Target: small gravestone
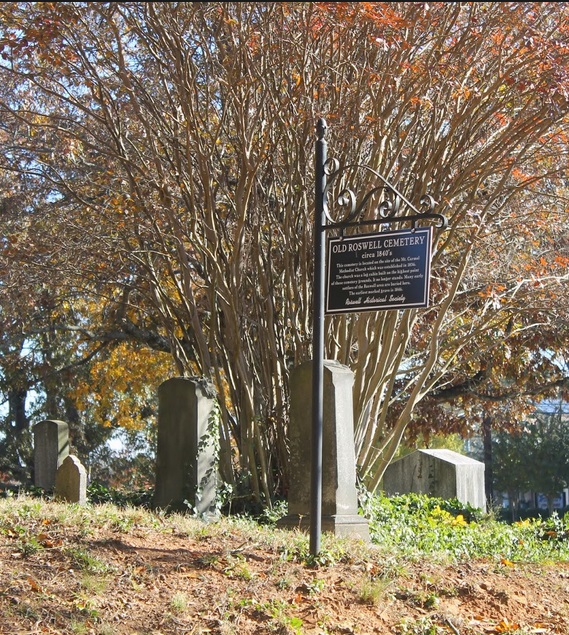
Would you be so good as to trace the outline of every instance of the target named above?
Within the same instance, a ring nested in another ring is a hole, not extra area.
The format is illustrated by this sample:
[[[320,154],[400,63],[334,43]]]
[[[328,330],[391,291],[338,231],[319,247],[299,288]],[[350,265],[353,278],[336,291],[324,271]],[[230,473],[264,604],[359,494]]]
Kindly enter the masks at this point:
[[[217,483],[217,450],[219,443],[219,430],[215,415],[216,396],[212,384],[206,380],[199,378],[176,377],[163,382],[158,389],[159,405],[156,469],[156,483],[153,501],[154,507],[184,510],[191,509],[197,513],[206,517],[216,515]]]
[[[439,498],[448,499],[457,498],[460,502],[482,509],[486,509],[484,473],[485,469],[484,464],[471,458],[447,449],[420,449],[391,463],[386,470],[383,479],[383,490],[389,496],[398,494],[415,493],[420,493]]]
[[[56,498],[72,503],[85,504],[87,499],[86,495],[87,483],[87,475],[86,470],[77,457],[72,455],[68,455],[57,470],[55,482],[55,494]]]
[[[35,486],[51,491],[55,485],[55,478],[57,470],[69,453],[69,435],[67,422],[55,420],[45,420],[38,423],[33,427],[34,443],[34,482]]]
[[[369,541],[368,521],[358,514],[353,416],[353,391],[354,375],[350,369],[336,361],[326,360],[324,364],[323,422],[322,510],[321,529],[339,536],[355,536]],[[279,526],[306,529],[310,526],[311,469],[312,453],[311,449],[312,425],[312,361],[295,368],[291,376],[291,402],[289,432],[290,456],[289,466],[290,482],[288,498],[288,515],[277,522]]]

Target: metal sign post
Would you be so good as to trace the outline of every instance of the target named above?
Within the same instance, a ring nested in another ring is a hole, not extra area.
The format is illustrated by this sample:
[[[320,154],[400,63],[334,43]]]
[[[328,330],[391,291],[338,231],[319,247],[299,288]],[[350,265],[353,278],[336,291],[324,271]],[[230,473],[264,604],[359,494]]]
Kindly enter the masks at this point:
[[[313,315],[313,359],[312,392],[312,444],[311,489],[310,538],[310,553],[314,556],[320,552],[322,504],[322,449],[323,427],[323,371],[324,349],[324,287],[325,271],[324,248],[324,231],[326,223],[325,204],[326,177],[325,168],[327,157],[327,143],[325,139],[326,123],[324,119],[318,120],[315,165],[315,173],[316,177],[315,190],[314,258]]]
[[[322,516],[323,383],[324,353],[324,313],[341,313],[368,310],[402,309],[427,305],[428,298],[432,227],[420,228],[417,223],[427,220],[436,223],[437,228],[447,228],[447,219],[443,215],[433,213],[435,202],[430,196],[422,196],[419,210],[379,173],[368,166],[358,164],[342,167],[336,159],[327,159],[326,122],[321,118],[317,124],[317,138],[315,152],[314,280],[313,287],[313,345],[311,481],[310,524],[310,554],[315,557],[320,553]],[[356,194],[349,188],[342,189],[335,202],[348,211],[343,220],[336,223],[330,216],[327,199],[335,180],[354,168],[370,172],[379,184],[365,193],[359,204]],[[391,225],[411,223],[411,231],[370,234],[362,236],[331,239],[329,246],[328,286],[325,290],[325,232],[332,229],[340,230],[342,236],[345,229],[351,227]],[[383,192],[383,200],[376,208],[375,218],[363,221],[357,220],[374,195]],[[404,205],[411,213],[404,215],[399,213]],[[356,257],[356,251],[362,256],[365,249],[366,259]],[[329,306],[325,310],[325,296]]]

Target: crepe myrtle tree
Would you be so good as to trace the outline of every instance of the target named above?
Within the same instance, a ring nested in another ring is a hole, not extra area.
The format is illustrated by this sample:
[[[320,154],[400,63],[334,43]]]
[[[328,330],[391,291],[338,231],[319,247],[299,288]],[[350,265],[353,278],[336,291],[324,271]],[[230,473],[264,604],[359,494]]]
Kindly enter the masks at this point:
[[[530,356],[567,321],[566,295],[568,255],[563,182],[567,143],[567,6],[563,3],[140,3],[15,3],[0,3],[1,81],[1,170],[18,177],[17,188],[30,196],[34,205],[11,206],[0,221],[8,230],[17,223],[26,231],[9,231],[0,251],[3,275],[19,267],[21,291],[32,292],[39,277],[61,296],[94,300],[99,309],[80,326],[84,346],[126,338],[171,355],[178,373],[207,376],[215,383],[221,404],[223,473],[228,481],[244,476],[255,499],[267,500],[288,487],[286,438],[291,368],[311,357],[312,242],[315,123],[322,116],[329,122],[329,151],[347,164],[366,164],[386,177],[413,202],[428,192],[438,201],[437,211],[449,218],[449,229],[434,232],[431,308],[354,314],[326,319],[326,357],[337,359],[354,370],[355,443],[360,476],[374,490],[410,426],[421,426],[420,409],[431,394],[473,381],[495,358]],[[361,193],[375,184],[361,173],[351,185]],[[531,366],[535,381],[552,370]],[[57,328],[77,327],[62,319]],[[374,217],[373,204],[363,214]],[[521,351],[512,344],[523,338]]]

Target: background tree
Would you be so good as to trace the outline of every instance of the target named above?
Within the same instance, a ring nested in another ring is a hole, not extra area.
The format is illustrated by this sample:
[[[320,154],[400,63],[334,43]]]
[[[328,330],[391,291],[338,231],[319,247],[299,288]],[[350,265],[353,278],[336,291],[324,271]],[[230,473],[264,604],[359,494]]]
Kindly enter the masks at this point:
[[[5,413],[0,420],[0,471],[20,481],[29,481],[32,477],[33,462],[31,452],[30,424],[46,418],[64,419],[69,425],[71,446],[80,455],[92,478],[100,480],[109,468],[101,464],[110,460],[114,453],[104,446],[119,429],[124,432],[123,464],[136,445],[152,438],[156,414],[156,389],[155,378],[172,373],[170,356],[160,355],[133,343],[118,342],[98,344],[92,351],[87,343],[77,338],[73,325],[81,321],[78,315],[65,314],[67,329],[54,327],[61,324],[61,314],[45,304],[36,308],[32,317],[20,313],[17,321],[5,321],[1,345],[3,354],[0,358],[0,391]],[[147,460],[153,460],[151,451]]]
[[[290,367],[310,357],[311,237],[314,125],[320,115],[330,121],[330,151],[348,164],[364,163],[380,171],[414,202],[428,191],[439,201],[438,211],[449,217],[451,230],[436,232],[433,249],[432,309],[335,316],[327,322],[327,355],[352,367],[356,376],[354,394],[358,463],[366,483],[373,489],[429,395],[477,380],[491,366],[498,385],[502,360],[531,358],[540,349],[566,345],[555,338],[559,325],[566,324],[567,241],[564,200],[558,194],[565,168],[567,99],[567,6],[562,3],[2,3],[2,132],[9,141],[2,149],[1,169],[16,175],[29,204],[11,208],[1,221],[27,227],[3,245],[4,271],[25,263],[19,288],[33,291],[49,271],[49,286],[66,298],[94,301],[101,307],[81,328],[93,351],[100,342],[131,340],[171,354],[179,373],[204,375],[214,380],[222,404],[225,479],[233,479],[233,467],[248,477],[253,496],[266,498],[287,488],[286,439]],[[361,191],[373,185],[364,174],[353,174],[353,184]],[[374,217],[378,200],[373,200],[364,214]],[[555,382],[554,367],[542,370]],[[235,447],[239,464],[230,460]]]
[[[517,520],[520,496],[532,489],[530,476],[527,469],[529,429],[524,427],[513,432],[502,431],[494,438],[493,449],[493,481],[494,491],[499,491],[507,494],[512,520]]]
[[[519,429],[513,432],[501,432],[496,439],[494,445],[494,472],[496,489],[508,493],[513,516],[516,512],[520,494],[530,491],[536,494],[542,494],[547,498],[549,512],[553,512],[553,501],[569,485],[569,441],[568,410],[566,402],[559,399],[555,401],[542,402],[531,418]]]

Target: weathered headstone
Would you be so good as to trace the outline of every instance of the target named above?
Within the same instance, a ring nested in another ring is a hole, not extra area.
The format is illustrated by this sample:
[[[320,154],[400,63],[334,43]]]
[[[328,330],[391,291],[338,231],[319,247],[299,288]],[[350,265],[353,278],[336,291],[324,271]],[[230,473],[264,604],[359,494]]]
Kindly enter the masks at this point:
[[[368,521],[358,514],[353,417],[353,397],[352,393],[354,378],[352,371],[338,362],[326,360],[324,364],[323,428],[322,518],[321,529],[342,536],[354,536],[369,540]],[[310,525],[312,410],[312,362],[308,362],[293,370],[291,377],[291,402],[289,432],[290,456],[289,470],[290,478],[288,501],[288,515],[277,522],[282,527],[296,527],[307,529]]]
[[[72,503],[85,504],[87,499],[86,493],[87,487],[87,473],[85,468],[77,457],[72,455],[68,455],[57,470],[55,482],[55,496],[60,499]]]
[[[50,491],[55,487],[55,478],[57,470],[69,453],[69,435],[67,422],[55,420],[45,420],[38,423],[33,427],[34,443],[34,485]]]
[[[486,508],[484,475],[485,467],[483,463],[448,449],[421,449],[399,459],[390,464],[386,470],[383,479],[383,490],[388,495],[412,493],[420,493],[445,499],[457,498],[460,502],[482,509]]]
[[[217,450],[219,443],[219,433],[218,424],[215,418],[215,392],[212,385],[204,379],[178,377],[167,380],[158,388],[159,404],[156,473],[156,483],[153,503],[154,507],[186,510],[190,508],[200,515],[210,516],[216,514],[217,479]]]

